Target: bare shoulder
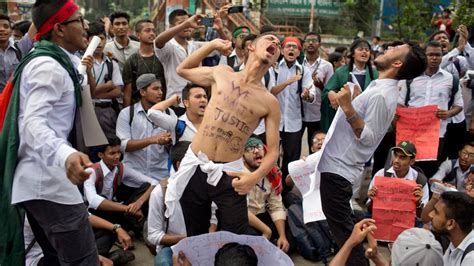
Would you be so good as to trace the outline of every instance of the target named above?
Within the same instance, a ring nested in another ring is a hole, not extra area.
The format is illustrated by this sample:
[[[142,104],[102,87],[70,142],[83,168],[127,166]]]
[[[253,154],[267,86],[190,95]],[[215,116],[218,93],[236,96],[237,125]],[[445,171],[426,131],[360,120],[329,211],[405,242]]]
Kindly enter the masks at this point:
[[[215,72],[216,70],[218,74],[221,73],[226,72],[230,72],[234,73],[234,71],[231,67],[226,64],[219,64],[214,67]]]

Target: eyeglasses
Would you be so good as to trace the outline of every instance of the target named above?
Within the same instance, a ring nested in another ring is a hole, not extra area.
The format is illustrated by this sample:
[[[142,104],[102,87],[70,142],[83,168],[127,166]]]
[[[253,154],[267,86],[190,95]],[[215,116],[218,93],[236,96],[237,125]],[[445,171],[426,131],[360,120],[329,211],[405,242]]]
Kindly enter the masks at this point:
[[[325,139],[319,139],[315,138],[314,140],[313,138],[313,144],[323,144],[324,140]]]
[[[295,44],[290,44],[292,43],[288,44],[285,44],[284,48],[288,48],[289,50],[289,48],[298,49],[298,46]]]
[[[72,20],[66,21],[59,24],[61,25],[65,25],[76,22],[80,22],[83,28],[84,26],[84,19],[83,17],[79,17],[79,18]]]
[[[319,43],[319,40],[316,38],[308,38],[304,41],[306,42],[311,43]]]
[[[461,150],[459,154],[460,154],[461,157],[468,157],[470,159],[474,159],[474,153],[470,153],[466,151],[462,150]]]
[[[249,35],[247,34],[241,34],[236,37],[238,38],[243,39]]]
[[[263,150],[263,145],[259,144],[257,145],[246,147],[245,148],[245,152],[255,152],[257,150]]]

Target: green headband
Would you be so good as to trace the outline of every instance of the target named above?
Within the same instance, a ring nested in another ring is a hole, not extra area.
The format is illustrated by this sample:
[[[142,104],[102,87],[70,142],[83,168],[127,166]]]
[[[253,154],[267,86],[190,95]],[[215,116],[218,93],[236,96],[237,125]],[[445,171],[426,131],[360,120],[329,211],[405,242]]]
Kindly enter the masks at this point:
[[[245,31],[247,32],[245,33],[251,34],[251,32],[249,28],[244,26],[243,27],[239,27],[234,30],[232,34],[233,38],[235,38]]]
[[[261,141],[259,138],[254,137],[250,137],[245,145],[245,148],[257,146],[255,145],[263,145],[262,139]]]

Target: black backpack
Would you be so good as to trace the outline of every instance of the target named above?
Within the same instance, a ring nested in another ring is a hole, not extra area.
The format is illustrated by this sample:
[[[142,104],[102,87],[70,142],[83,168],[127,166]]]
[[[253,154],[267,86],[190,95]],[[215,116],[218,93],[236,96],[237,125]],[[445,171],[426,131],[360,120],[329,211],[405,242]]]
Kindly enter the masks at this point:
[[[457,177],[456,170],[455,166],[456,162],[458,159],[452,159],[450,160],[451,164],[451,171],[444,177],[442,181],[446,183],[453,183],[454,180],[454,185],[457,186]],[[474,166],[471,166],[471,171],[474,171]]]
[[[418,175],[417,176],[416,183],[421,185],[423,188],[426,184],[428,179],[427,178],[424,173],[422,169],[417,166],[412,166],[410,167],[417,171]],[[389,173],[388,170],[390,168],[384,168],[384,176],[387,177],[392,177],[394,176],[393,173]]]
[[[303,211],[301,202],[291,205],[288,209],[288,222],[290,230],[296,241],[296,244],[301,256],[308,260],[315,261],[323,261],[326,265],[328,262],[328,258],[337,251],[337,245],[330,231],[328,224],[326,220],[313,222],[304,224],[303,219]]]

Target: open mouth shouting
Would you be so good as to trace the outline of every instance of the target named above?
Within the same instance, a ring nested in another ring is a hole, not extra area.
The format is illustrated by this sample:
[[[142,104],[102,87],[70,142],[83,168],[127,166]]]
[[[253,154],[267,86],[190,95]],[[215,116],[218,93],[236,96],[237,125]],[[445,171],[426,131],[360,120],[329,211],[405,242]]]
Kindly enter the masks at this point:
[[[276,45],[273,44],[269,46],[266,50],[271,56],[274,56],[277,51],[277,49]]]

